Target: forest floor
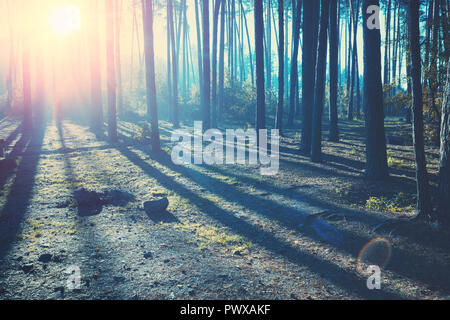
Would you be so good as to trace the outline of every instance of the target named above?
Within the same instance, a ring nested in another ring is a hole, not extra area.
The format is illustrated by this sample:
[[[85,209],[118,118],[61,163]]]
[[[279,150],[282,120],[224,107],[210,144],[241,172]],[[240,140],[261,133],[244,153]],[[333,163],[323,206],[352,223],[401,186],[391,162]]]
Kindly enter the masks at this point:
[[[434,225],[405,223],[396,228],[375,230],[375,226],[388,219],[400,219],[414,215],[414,154],[411,146],[389,146],[390,179],[375,183],[364,179],[364,131],[362,121],[340,122],[342,143],[324,142],[324,162],[316,165],[298,152],[299,138],[295,131],[286,131],[281,144],[280,173],[275,176],[261,176],[257,166],[174,165],[169,156],[171,126],[163,122],[161,130],[165,152],[154,156],[139,138],[139,124],[119,121],[120,142],[113,145],[91,133],[86,126],[64,120],[59,127],[49,122],[41,131],[22,136],[18,120],[7,118],[0,120],[0,139],[7,139],[8,158],[17,160],[17,167],[0,171],[0,299],[450,299],[450,242],[447,234]],[[115,190],[116,201],[83,210],[74,203],[74,191],[80,187],[99,192]],[[156,215],[146,215],[142,202],[165,196],[170,200],[168,212]],[[370,263],[382,266],[380,290],[368,290],[366,268]],[[67,290],[66,283],[70,266],[80,267],[82,279],[80,290]],[[409,135],[410,126],[391,120],[386,123],[388,135]],[[429,147],[427,152],[432,183],[436,181],[438,149]]]

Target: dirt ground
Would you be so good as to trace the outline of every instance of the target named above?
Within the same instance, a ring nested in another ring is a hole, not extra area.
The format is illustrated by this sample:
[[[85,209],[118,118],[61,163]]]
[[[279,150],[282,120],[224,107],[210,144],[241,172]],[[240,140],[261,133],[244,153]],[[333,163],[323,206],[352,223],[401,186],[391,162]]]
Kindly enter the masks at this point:
[[[91,133],[86,126],[67,121],[58,126],[50,122],[41,130],[30,135],[22,135],[18,119],[7,118],[0,121],[0,138],[8,141],[8,158],[16,160],[17,167],[0,171],[0,299],[446,299],[450,298],[450,242],[447,234],[434,225],[405,223],[393,228],[374,228],[387,219],[400,219],[414,214],[414,154],[411,146],[389,146],[390,179],[381,183],[364,180],[364,135],[363,122],[341,122],[342,143],[324,142],[324,163],[314,164],[298,152],[299,138],[295,131],[286,131],[281,146],[280,173],[272,177],[262,177],[257,166],[174,165],[170,158],[170,125],[163,122],[161,130],[165,153],[151,154],[148,144],[141,139],[139,125],[129,122],[119,122],[120,142],[113,145]],[[80,188],[101,192],[113,189],[120,201],[100,206],[81,209],[74,201],[74,191]],[[148,215],[143,209],[143,201],[168,197],[170,205],[166,214]],[[382,266],[380,290],[368,290],[366,267],[369,263]],[[74,290],[67,289],[68,269],[73,266],[81,270],[81,288]],[[438,150],[430,147],[427,151],[432,183],[436,181]],[[411,128],[393,120],[387,122],[388,135],[400,135]]]

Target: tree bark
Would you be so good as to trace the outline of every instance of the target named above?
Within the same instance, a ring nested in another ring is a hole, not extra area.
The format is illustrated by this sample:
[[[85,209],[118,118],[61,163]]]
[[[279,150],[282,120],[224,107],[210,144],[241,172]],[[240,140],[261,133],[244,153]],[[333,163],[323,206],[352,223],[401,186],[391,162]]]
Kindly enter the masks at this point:
[[[204,98],[203,89],[203,70],[202,49],[202,41],[201,28],[199,14],[199,8],[198,1],[200,0],[194,0],[195,6],[196,27],[197,35],[197,51],[199,79],[199,85],[201,101],[201,105],[203,106],[203,96]]]
[[[298,90],[298,81],[299,83],[298,74],[298,55],[299,49],[300,27],[300,16],[302,8],[301,7],[301,1],[297,0],[292,0],[292,5],[294,9],[293,14],[293,45],[293,51],[291,61],[290,87],[289,102],[289,109],[288,126],[290,127],[294,125],[295,110],[296,98],[296,94]]]
[[[217,127],[217,54],[218,32],[218,22],[219,16],[222,0],[216,0],[214,8],[213,25],[213,40],[212,61],[213,59],[212,66],[213,69],[212,72],[212,127],[215,128]]]
[[[92,13],[90,20],[92,24],[90,35],[90,62],[91,96],[91,129],[96,132],[101,132],[103,125],[103,108],[101,82],[100,56],[99,52],[100,50],[99,45],[100,41],[98,31],[98,0],[94,0],[91,7]]]
[[[284,4],[283,0],[278,0],[279,37],[278,53],[279,63],[278,61],[279,66],[278,79],[279,83],[278,84],[278,105],[276,119],[275,127],[281,132],[283,128],[283,118],[284,96],[284,70],[285,66],[284,55]]]
[[[314,102],[315,75],[317,55],[317,48],[319,16],[319,9],[320,3],[317,1],[304,1],[303,18],[303,30],[304,40],[303,49],[302,76],[303,106],[303,119],[302,130],[301,151],[308,154],[311,152],[312,134],[312,113]]]
[[[211,127],[211,90],[210,86],[211,84],[210,77],[211,79],[210,70],[210,34],[209,11],[209,0],[202,0],[203,2],[202,12],[203,24],[203,89],[203,96],[204,94],[202,110],[203,108],[203,128],[206,130]]]
[[[117,78],[117,104],[118,116],[122,116],[124,111],[123,108],[123,94],[122,79],[121,62],[121,58],[120,37],[121,31],[122,9],[122,1],[116,0],[114,4],[115,10],[115,58]]]
[[[409,4],[409,21],[410,39],[412,66],[412,96],[413,100],[412,104],[413,126],[413,135],[416,164],[417,199],[417,213],[419,218],[431,218],[432,210],[431,198],[429,188],[429,180],[426,165],[426,160],[424,146],[424,134],[423,111],[423,101],[421,77],[421,59],[420,50],[419,11],[420,4],[418,0],[411,0]]]
[[[218,116],[220,122],[223,119],[224,101],[224,87],[225,65],[224,61],[225,57],[225,29],[226,7],[226,0],[221,0],[222,4],[221,22],[220,33],[220,42],[219,65],[219,91],[218,104],[219,102],[218,111]]]
[[[442,108],[441,131],[440,137],[441,139],[440,155],[439,170],[439,183],[438,198],[439,202],[438,204],[439,220],[445,224],[450,225],[450,61],[449,59],[447,70],[447,83],[444,95],[444,99]]]
[[[338,77],[339,69],[338,62],[339,50],[338,27],[338,21],[337,17],[338,5],[339,0],[331,0],[330,7],[330,33],[329,37],[330,43],[330,57],[329,55],[330,62],[329,66],[330,82],[330,105],[329,109],[330,121],[330,125],[329,140],[332,142],[339,142],[338,114],[337,107],[338,85]]]
[[[107,80],[108,102],[108,127],[109,137],[111,142],[118,142],[117,126],[116,83],[115,65],[114,48],[114,25],[113,2],[109,0],[105,0],[106,8],[106,50],[107,58],[106,56],[107,70]]]
[[[23,120],[24,125],[23,128],[24,132],[29,132],[32,128],[32,99],[31,86],[30,63],[30,52],[29,39],[27,34],[23,34],[22,57],[22,73],[23,95]]]
[[[156,90],[155,70],[154,49],[153,20],[153,0],[142,0],[144,9],[143,14],[144,35],[145,47],[146,80],[147,99],[148,111],[151,121],[151,134],[152,152],[159,152],[161,148],[160,145],[160,140],[158,118],[158,112]]]
[[[366,131],[366,167],[365,174],[368,179],[383,179],[388,177],[386,142],[384,123],[383,91],[381,77],[381,37],[380,30],[376,29],[369,29],[367,22],[370,16],[367,9],[371,6],[379,6],[379,0],[363,0],[363,11],[364,19],[363,27],[364,49],[364,95]]]
[[[317,55],[315,99],[313,115],[312,143],[311,150],[311,160],[316,163],[322,162],[322,118],[324,103],[326,68],[327,44],[328,46],[327,37],[328,33],[329,17],[330,0],[321,0],[321,12],[320,23],[318,51]]]
[[[256,63],[256,75],[257,95],[256,118],[256,130],[265,129],[266,125],[265,120],[265,90],[264,67],[264,47],[263,43],[264,31],[263,5],[261,0],[254,0],[254,9],[255,31],[255,41]]]
[[[170,29],[171,46],[172,64],[172,121],[174,128],[179,128],[179,120],[178,99],[178,66],[175,43],[175,28],[173,12],[174,14],[173,4],[173,0],[168,0],[169,21]]]

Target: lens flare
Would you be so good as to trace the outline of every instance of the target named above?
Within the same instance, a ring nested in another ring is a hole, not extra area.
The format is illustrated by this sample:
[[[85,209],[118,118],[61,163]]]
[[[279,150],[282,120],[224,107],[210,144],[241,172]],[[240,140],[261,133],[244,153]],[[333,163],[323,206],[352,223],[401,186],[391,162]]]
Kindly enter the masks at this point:
[[[387,265],[390,259],[391,255],[391,248],[390,244],[388,240],[384,238],[376,238],[367,243],[362,249],[358,255],[356,263],[358,272],[366,275],[368,266],[372,265],[376,265],[382,269]]]

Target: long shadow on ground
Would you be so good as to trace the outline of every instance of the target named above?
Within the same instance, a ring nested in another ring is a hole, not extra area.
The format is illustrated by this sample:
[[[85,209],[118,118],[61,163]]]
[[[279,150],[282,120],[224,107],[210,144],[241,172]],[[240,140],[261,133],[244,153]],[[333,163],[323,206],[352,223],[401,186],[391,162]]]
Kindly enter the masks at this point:
[[[29,207],[33,191],[35,176],[40,157],[39,153],[45,133],[46,125],[43,124],[35,128],[33,132],[24,133],[14,150],[10,156],[14,157],[16,152],[22,152],[23,156],[17,168],[17,173],[14,181],[9,191],[6,203],[0,213],[0,260],[4,258],[8,253],[17,236],[21,229],[21,225]]]
[[[277,238],[272,234],[257,227],[237,217],[231,212],[219,207],[213,202],[200,196],[166,175],[151,166],[136,154],[127,148],[120,148],[119,151],[133,163],[142,169],[151,177],[157,179],[160,184],[165,187],[172,190],[181,196],[189,199],[195,203],[204,203],[205,213],[232,230],[264,248],[298,265],[306,266],[312,271],[343,289],[367,299],[400,299],[404,298],[396,293],[385,290],[374,292],[367,289],[365,281],[356,275],[342,269],[336,265],[311,254],[306,252],[301,251],[293,247],[289,244]]]

